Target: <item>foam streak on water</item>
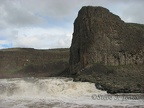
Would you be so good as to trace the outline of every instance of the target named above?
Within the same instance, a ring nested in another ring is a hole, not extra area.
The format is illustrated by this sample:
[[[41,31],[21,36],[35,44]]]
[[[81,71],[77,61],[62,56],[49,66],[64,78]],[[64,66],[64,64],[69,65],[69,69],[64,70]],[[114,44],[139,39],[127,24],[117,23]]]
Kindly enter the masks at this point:
[[[89,108],[93,107],[94,108],[96,107],[101,108],[111,108],[115,107],[119,108],[128,108],[135,107],[144,108],[144,99],[139,97],[133,99],[132,97],[128,98],[127,97],[123,98],[122,94],[119,94],[119,97],[114,95],[108,95],[105,91],[101,91],[96,89],[94,84],[93,83],[83,82],[75,82],[70,78],[15,78],[11,79],[0,79],[0,108]],[[115,98],[118,97],[117,99]]]

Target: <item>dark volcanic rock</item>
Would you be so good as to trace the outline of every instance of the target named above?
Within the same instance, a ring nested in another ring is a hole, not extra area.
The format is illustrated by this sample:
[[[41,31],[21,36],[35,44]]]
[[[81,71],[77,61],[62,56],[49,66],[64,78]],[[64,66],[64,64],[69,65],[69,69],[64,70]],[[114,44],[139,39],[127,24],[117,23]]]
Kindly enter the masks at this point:
[[[12,48],[8,49],[4,49],[0,50],[0,78],[13,77],[32,77],[30,76],[37,77],[55,77],[57,76],[67,68],[68,68],[69,53],[69,49],[58,49],[42,50],[38,50],[30,48]]]
[[[127,23],[121,20],[119,16],[112,14],[109,10],[102,7],[97,7],[85,6],[80,10],[76,19],[74,23],[74,31],[73,35],[72,44],[70,48],[70,58],[69,62],[70,68],[70,73],[74,78],[75,81],[86,81],[95,83],[97,88],[103,90],[107,90],[108,93],[116,93],[120,92],[121,93],[134,92],[138,93],[139,92],[144,93],[144,25],[141,24]]]
[[[121,20],[119,16],[115,15],[108,10],[108,9],[101,7],[97,7],[85,6],[79,11],[78,16],[75,21],[74,24],[74,30],[71,48],[70,49],[70,62],[69,60],[70,66],[70,72],[71,74],[75,74],[79,71],[88,66],[94,63],[98,63],[106,65],[111,65],[115,66],[119,65],[138,64],[143,64],[144,62],[144,27],[143,25],[135,24],[128,24]]]

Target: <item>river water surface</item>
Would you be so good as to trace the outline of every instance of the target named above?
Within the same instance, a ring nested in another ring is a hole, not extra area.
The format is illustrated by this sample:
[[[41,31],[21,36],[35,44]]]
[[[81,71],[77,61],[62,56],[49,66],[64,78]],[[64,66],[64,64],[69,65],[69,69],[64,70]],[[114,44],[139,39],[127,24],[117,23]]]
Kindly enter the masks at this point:
[[[144,98],[143,94],[121,94],[111,95],[106,93],[105,91],[97,90],[94,83],[82,82],[73,82],[73,78],[57,78],[53,77],[55,78],[20,78],[4,79],[0,79],[0,108],[144,108]]]

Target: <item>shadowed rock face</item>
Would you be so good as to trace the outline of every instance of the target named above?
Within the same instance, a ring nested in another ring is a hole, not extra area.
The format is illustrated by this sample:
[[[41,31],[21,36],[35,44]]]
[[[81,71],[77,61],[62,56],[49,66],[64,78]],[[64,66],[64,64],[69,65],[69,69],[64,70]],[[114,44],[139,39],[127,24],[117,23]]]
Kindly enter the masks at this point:
[[[143,64],[144,62],[144,27],[143,25],[135,24],[128,24],[121,20],[119,16],[115,15],[108,10],[108,9],[101,7],[97,7],[85,6],[79,11],[78,16],[76,19],[74,23],[74,30],[71,48],[70,49],[70,62],[69,60],[70,66],[70,70],[71,74],[74,74],[79,71],[83,68],[94,63],[101,63],[105,65],[117,65],[138,64]]]

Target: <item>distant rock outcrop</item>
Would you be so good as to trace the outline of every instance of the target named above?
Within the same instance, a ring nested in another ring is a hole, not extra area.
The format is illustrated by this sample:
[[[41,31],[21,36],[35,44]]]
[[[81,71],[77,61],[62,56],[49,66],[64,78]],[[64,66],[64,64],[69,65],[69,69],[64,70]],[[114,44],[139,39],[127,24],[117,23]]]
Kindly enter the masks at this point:
[[[54,77],[59,76],[59,74],[65,70],[68,66],[69,54],[69,49],[65,48],[66,49],[56,49],[42,50],[38,50],[31,48],[11,48],[7,49],[4,49],[0,50],[0,78],[17,77]]]
[[[70,62],[69,60],[70,66],[70,70],[71,74],[75,74],[79,71],[85,67],[94,63],[100,63],[106,65],[113,65],[113,66],[117,65],[138,64],[143,64],[144,62],[144,26],[139,24],[126,23],[120,19],[120,17],[111,13],[108,9],[101,7],[84,6],[79,12],[78,15],[74,23],[74,30],[72,42],[70,50]]]

